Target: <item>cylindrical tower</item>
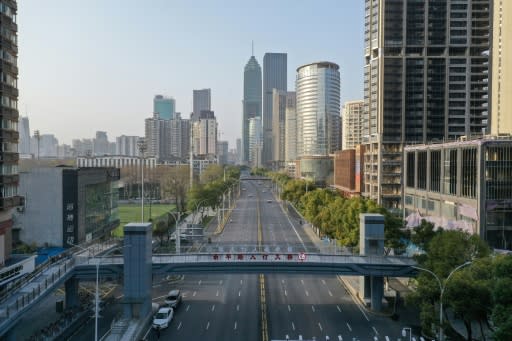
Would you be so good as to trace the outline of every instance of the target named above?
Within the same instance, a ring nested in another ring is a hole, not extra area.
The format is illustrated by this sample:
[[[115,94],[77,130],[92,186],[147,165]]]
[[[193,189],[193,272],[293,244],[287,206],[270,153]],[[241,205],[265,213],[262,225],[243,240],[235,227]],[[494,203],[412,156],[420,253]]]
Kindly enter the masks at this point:
[[[299,157],[306,156],[325,156],[335,151],[340,149],[340,78],[339,67],[337,64],[329,62],[317,62],[297,67],[296,88],[297,129],[297,152]]]

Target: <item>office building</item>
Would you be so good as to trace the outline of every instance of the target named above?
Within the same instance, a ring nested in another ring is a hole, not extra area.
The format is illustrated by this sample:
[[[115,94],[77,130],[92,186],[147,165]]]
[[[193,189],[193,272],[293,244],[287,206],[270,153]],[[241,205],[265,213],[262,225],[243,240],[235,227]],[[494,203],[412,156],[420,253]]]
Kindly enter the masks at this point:
[[[285,160],[288,162],[297,160],[297,123],[296,100],[296,92],[288,92],[288,93],[285,111]],[[292,167],[295,169],[295,166]]]
[[[229,154],[228,151],[229,147],[228,145],[228,141],[218,141],[217,144],[217,154],[216,152],[218,164],[223,165],[229,164],[228,163],[228,158]]]
[[[180,113],[176,113],[175,119],[168,121],[169,128],[168,139],[169,137],[170,155],[170,159],[186,159],[189,157],[190,145],[191,121],[187,119],[182,119]]]
[[[254,117],[249,120],[249,149],[250,153],[249,158],[249,165],[252,167],[262,167],[262,161],[261,157],[262,153],[262,130],[261,117]]]
[[[512,250],[512,167],[512,138],[491,136],[468,141],[462,136],[459,141],[434,144],[411,145],[404,148],[405,158],[404,163],[405,191],[404,196],[405,210],[404,214],[409,227],[417,226],[424,219],[444,229],[461,229],[470,233],[477,234],[495,248]]]
[[[241,164],[242,148],[242,140],[239,138],[237,138],[236,141],[236,155],[235,160],[236,158],[235,164],[239,165]]]
[[[340,151],[336,151],[334,154],[334,180],[333,187],[343,196],[348,198],[360,196],[363,185],[363,177],[364,147],[358,145],[352,149],[344,149]]]
[[[287,88],[287,53],[265,53],[263,60],[263,117],[262,121],[263,129],[263,148],[262,161],[265,166],[269,166],[271,161],[275,159],[273,155],[273,146],[274,144],[272,139],[273,135],[272,131],[273,123],[273,115],[274,111],[273,107],[274,103],[273,94],[273,89],[286,92]]]
[[[155,95],[153,102],[153,114],[157,113],[160,119],[167,120],[173,119],[176,111],[176,103],[174,98],[170,97],[165,97],[162,95]]]
[[[495,135],[512,133],[512,95],[512,67],[511,63],[512,59],[512,2],[505,0],[492,0],[493,4],[492,44],[491,51],[492,60],[491,67],[492,80],[490,88],[491,90],[491,102],[490,106],[491,120],[491,134]]]
[[[45,158],[57,158],[58,139],[52,134],[41,134],[39,135],[34,135],[31,139],[31,149],[36,159]]]
[[[193,90],[193,107],[192,120],[195,121],[199,119],[200,114],[202,110],[211,111],[211,89],[207,89]]]
[[[346,102],[343,108],[342,113],[342,150],[353,149],[362,142],[362,131],[361,133],[362,125],[364,103],[361,99],[357,101],[352,101]]]
[[[110,154],[109,151],[109,140],[108,142],[107,132],[101,131],[97,131],[94,139],[93,140],[93,154],[96,155],[103,155]]]
[[[75,151],[76,156],[84,156],[88,155],[89,156],[93,154],[93,140],[91,139],[73,139],[72,142],[72,147]],[[32,148],[31,146],[32,154],[33,154],[37,156],[37,149]],[[37,148],[37,145],[34,147]]]
[[[488,109],[490,0],[417,1],[365,0],[365,52],[364,87],[365,116],[363,120],[363,138],[365,146],[365,185],[364,194],[388,209],[400,209],[402,193],[402,154],[404,145],[456,139],[462,136],[468,137],[482,135],[486,130],[489,116]]]
[[[246,164],[250,159],[249,136],[249,125],[250,119],[257,117],[261,117],[262,103],[262,79],[261,68],[254,55],[252,55],[244,68],[244,84],[243,107],[242,132],[242,147],[243,151],[242,156],[242,163]]]
[[[272,122],[272,133],[273,149],[272,154],[273,158],[271,162],[272,169],[277,170],[283,169],[285,164],[286,134],[286,113],[287,105],[290,101],[294,103],[295,99],[295,92],[289,92],[273,89]]]
[[[18,97],[17,80],[18,76],[17,59],[17,26],[16,22],[17,8],[17,2],[13,0],[0,0],[0,12],[1,17],[0,24],[1,35],[0,54],[2,58],[1,70],[2,76],[0,80],[1,86],[0,91],[1,99],[0,108],[2,116],[2,124],[0,128],[2,136],[2,147],[0,151],[0,158],[2,162],[2,175],[0,179],[1,190],[0,207],[0,267],[11,255],[12,234],[11,229],[13,225],[12,214],[12,208],[22,204],[22,199],[18,194],[18,161],[19,157],[18,148],[19,134],[17,130],[18,116]]]
[[[297,132],[297,153],[301,161],[300,169],[301,177],[306,178],[321,184],[327,183],[327,177],[333,172],[332,161],[329,155],[340,148],[341,144],[340,135],[340,80],[339,65],[329,62],[317,62],[297,67],[296,90]],[[330,170],[323,169],[330,165]]]

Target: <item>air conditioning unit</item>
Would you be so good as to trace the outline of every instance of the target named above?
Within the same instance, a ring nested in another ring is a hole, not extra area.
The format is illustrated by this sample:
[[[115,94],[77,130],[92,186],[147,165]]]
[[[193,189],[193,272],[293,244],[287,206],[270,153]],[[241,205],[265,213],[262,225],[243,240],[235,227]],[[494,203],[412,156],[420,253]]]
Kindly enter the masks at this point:
[[[16,209],[18,212],[23,213],[25,210],[25,206],[18,206]]]

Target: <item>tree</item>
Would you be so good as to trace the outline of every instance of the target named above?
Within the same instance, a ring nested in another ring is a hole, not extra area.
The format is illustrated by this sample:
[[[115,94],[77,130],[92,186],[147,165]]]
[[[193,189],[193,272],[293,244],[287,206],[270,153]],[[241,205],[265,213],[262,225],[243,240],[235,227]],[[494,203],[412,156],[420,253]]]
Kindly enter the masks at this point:
[[[203,184],[207,184],[207,183],[221,179],[223,179],[224,170],[222,166],[215,164],[210,164],[201,174],[200,178],[200,182]]]
[[[495,329],[493,335],[496,340],[507,340],[512,334],[512,255],[500,255],[495,258],[493,264],[493,279],[492,296],[494,305],[492,312],[492,319]]]
[[[411,235],[411,241],[422,250],[426,250],[427,246],[432,239],[437,235],[435,234],[441,233],[442,229],[440,227],[436,232],[434,224],[423,219],[422,218],[420,225],[413,228],[413,232]]]
[[[189,186],[189,166],[174,166],[170,167],[159,167],[158,176],[160,180],[163,197],[167,199],[173,199],[177,210],[181,212],[185,212],[187,190]]]
[[[160,238],[160,245],[164,244],[163,243],[164,237],[168,236],[169,232],[169,227],[167,223],[165,221],[159,220],[156,224],[156,226],[153,231],[153,233],[159,240]]]

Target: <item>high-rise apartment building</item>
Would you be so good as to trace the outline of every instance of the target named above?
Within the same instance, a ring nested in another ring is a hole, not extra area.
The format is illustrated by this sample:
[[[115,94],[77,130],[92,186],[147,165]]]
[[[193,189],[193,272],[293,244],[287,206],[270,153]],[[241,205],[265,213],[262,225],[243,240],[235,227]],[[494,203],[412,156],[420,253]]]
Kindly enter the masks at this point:
[[[216,152],[218,164],[222,165],[226,165],[228,162],[228,152],[229,148],[228,141],[218,141],[217,144],[217,152]]]
[[[243,107],[242,134],[242,147],[243,151],[242,156],[242,163],[248,163],[250,158],[249,137],[249,122],[251,118],[261,117],[262,103],[262,79],[261,68],[253,54],[245,66],[244,71],[244,84]]]
[[[170,153],[171,159],[185,159],[189,157],[190,145],[191,121],[187,119],[182,119],[180,113],[176,113],[175,119],[168,121],[170,131],[169,132],[169,139]]]
[[[103,155],[110,154],[109,151],[109,143],[108,139],[107,132],[101,131],[97,131],[96,134],[95,138],[93,140],[93,154],[98,156]]]
[[[296,100],[296,92],[288,92],[285,111],[285,161],[289,162],[297,160],[297,123]]]
[[[198,120],[200,115],[201,111],[205,110],[210,111],[211,109],[211,89],[207,89],[193,90],[193,107],[192,120],[194,121]]]
[[[138,136],[130,136],[122,135],[118,137],[116,137],[116,150],[115,155],[124,156],[137,156],[139,155],[139,151],[137,145],[137,141],[141,138]]]
[[[239,138],[237,138],[236,141],[236,159],[235,164],[241,164],[242,146],[242,140]]]
[[[162,95],[155,95],[153,102],[153,114],[157,113],[160,119],[168,120],[173,119],[176,111],[176,103],[174,98],[170,97],[166,97]]]
[[[204,110],[200,112],[199,120],[194,122],[193,125],[194,155],[216,155],[217,151],[217,122],[213,111]]]
[[[145,139],[147,148],[146,152],[146,156],[150,156],[156,157],[158,161],[171,161],[188,157],[190,145],[190,121],[185,119],[181,119],[181,113],[175,113],[174,118],[169,120],[162,119],[156,114],[151,118],[145,119]]]
[[[298,157],[307,156],[327,156],[335,151],[340,149],[340,78],[339,67],[337,64],[329,62],[319,62],[301,66],[297,69],[296,88],[297,125],[298,131],[297,139],[298,153]]]
[[[30,137],[29,118],[25,116],[24,118],[20,116],[19,119],[18,129],[19,131],[19,153],[27,155],[30,154]]]
[[[356,101],[350,101],[346,102],[343,108],[342,113],[342,150],[353,149],[362,142],[362,132],[361,134],[364,103],[361,99]]]
[[[22,204],[22,199],[18,194],[18,183],[19,179],[18,170],[18,143],[19,135],[17,131],[17,126],[19,114],[17,105],[18,97],[17,80],[18,76],[17,59],[17,26],[16,22],[17,4],[16,0],[0,0],[0,32],[0,56],[2,60],[0,70],[2,74],[0,91],[1,101],[0,106],[2,121],[0,129],[2,136],[2,147],[0,151],[0,158],[2,162],[2,176],[0,180],[1,189],[0,208],[0,264],[2,266],[11,253],[12,237],[11,229],[13,224],[11,209]]]
[[[275,89],[286,92],[287,88],[287,53],[265,53],[263,60],[263,117],[262,121],[263,127],[263,147],[262,160],[263,164],[268,166],[271,161],[276,159],[273,155],[274,147],[273,138],[273,115],[274,111],[273,107],[274,103],[273,94],[273,89]]]
[[[403,1],[389,0],[365,0],[365,50],[364,91],[365,113],[363,120],[363,137],[365,146],[364,169],[365,182],[364,195],[376,200],[386,208],[400,208],[402,195],[402,153],[404,145],[479,135],[484,134],[488,122],[489,50],[490,0]]]
[[[512,133],[512,95],[512,63],[512,2],[507,0],[493,0],[492,46],[491,51],[492,60],[491,67],[492,80],[491,87],[491,102],[490,109],[491,133],[495,135]]]

